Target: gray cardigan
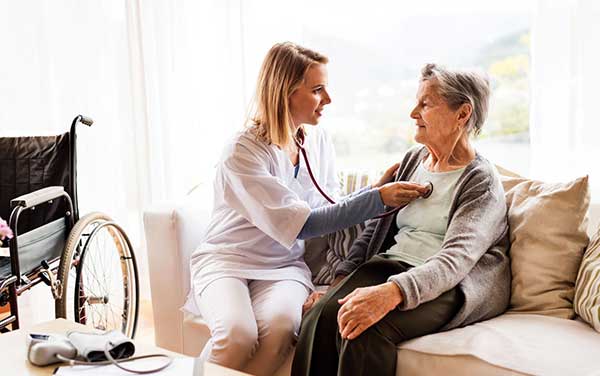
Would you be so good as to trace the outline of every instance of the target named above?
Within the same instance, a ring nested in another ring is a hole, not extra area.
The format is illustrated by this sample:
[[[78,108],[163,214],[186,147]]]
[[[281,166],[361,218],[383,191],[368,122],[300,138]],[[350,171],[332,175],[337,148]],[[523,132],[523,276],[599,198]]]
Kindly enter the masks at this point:
[[[425,263],[400,274],[391,276],[388,280],[396,283],[401,289],[404,299],[397,309],[409,310],[434,299],[457,285],[464,298],[464,303],[455,316],[442,330],[446,330],[494,317],[505,311],[509,302],[511,273],[508,252],[509,246],[507,208],[501,183],[491,163],[478,154],[465,169],[458,181],[449,212],[447,230],[441,249],[437,254],[427,259]],[[347,275],[375,255],[386,251],[395,243],[394,238],[397,232],[395,215],[370,222],[361,235],[353,244],[345,261],[341,262],[336,270],[335,275]],[[398,181],[407,181],[419,164],[429,153],[426,147],[418,146],[409,150],[401,163]]]

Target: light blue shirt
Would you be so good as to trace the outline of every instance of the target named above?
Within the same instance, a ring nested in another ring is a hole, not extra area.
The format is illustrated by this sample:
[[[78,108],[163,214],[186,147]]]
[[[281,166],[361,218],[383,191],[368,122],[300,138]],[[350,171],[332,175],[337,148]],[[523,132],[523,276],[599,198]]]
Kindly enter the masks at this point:
[[[422,265],[426,259],[435,254],[440,250],[446,234],[449,212],[457,182],[465,168],[444,172],[431,172],[427,170],[421,161],[410,181],[424,185],[430,181],[434,188],[432,194],[427,199],[422,198],[415,200],[399,211],[396,219],[396,223],[399,230],[395,237],[396,244],[385,252],[390,259],[398,260],[414,266]]]

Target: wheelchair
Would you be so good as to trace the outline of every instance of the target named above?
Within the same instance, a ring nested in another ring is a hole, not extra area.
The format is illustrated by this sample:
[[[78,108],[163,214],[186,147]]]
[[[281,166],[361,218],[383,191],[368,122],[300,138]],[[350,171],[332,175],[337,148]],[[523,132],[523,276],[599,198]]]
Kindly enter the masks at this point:
[[[54,136],[16,137],[0,137],[0,217],[8,221],[13,234],[13,238],[4,240],[4,252],[0,259],[0,306],[10,305],[10,312],[0,316],[0,332],[19,329],[18,296],[42,282],[49,286],[55,303],[55,317],[67,319],[102,330],[117,329],[133,339],[137,327],[139,304],[139,288],[138,271],[133,248],[124,230],[107,215],[99,212],[94,212],[79,218],[77,195],[76,127],[80,123],[91,127],[93,119],[80,115],[73,119],[69,132]]]

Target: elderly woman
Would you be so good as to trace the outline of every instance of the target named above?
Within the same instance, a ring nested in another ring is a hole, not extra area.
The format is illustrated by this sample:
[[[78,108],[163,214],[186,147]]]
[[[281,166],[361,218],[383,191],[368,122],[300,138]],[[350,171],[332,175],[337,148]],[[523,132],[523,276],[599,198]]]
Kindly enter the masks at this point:
[[[397,180],[424,184],[431,181],[434,187],[430,197],[415,199],[393,216],[371,222],[350,249],[349,258],[336,269],[336,279],[332,287],[310,310],[304,318],[292,370],[292,375],[395,375],[398,344],[412,338],[467,325],[499,315],[507,308],[510,290],[510,272],[507,252],[509,247],[507,213],[503,189],[492,164],[476,152],[469,139],[480,132],[487,114],[490,89],[487,80],[475,73],[447,70],[432,63],[423,68],[417,96],[417,104],[411,114],[416,126],[415,140],[422,145],[408,151],[401,164]]]

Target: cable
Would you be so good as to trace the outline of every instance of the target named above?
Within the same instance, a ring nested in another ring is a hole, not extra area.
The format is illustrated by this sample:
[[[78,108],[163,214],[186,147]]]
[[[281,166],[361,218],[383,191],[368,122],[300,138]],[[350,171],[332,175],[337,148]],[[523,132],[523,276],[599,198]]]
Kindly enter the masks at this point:
[[[295,137],[293,138],[303,157],[310,177],[314,185],[321,194],[326,200],[332,204],[337,203],[327,195],[321,188],[317,182],[314,176],[310,165],[308,159],[306,152],[303,146],[304,142],[304,134],[300,129],[298,132],[298,136],[300,141]],[[380,219],[394,214],[404,207],[409,204],[405,204],[397,207],[381,214],[373,217],[372,219]],[[433,191],[433,183],[428,181],[427,185],[429,185],[429,190],[426,194],[421,197],[428,198]]]
[[[138,374],[146,374],[158,372],[166,368],[172,364],[173,360],[169,355],[163,354],[151,354],[116,360],[110,353],[109,346],[113,345],[110,341],[105,344],[104,353],[108,360],[95,362],[81,361],[64,357],[61,355],[57,354],[55,358],[67,363],[71,366],[78,365],[84,365],[88,366],[99,365],[113,365],[127,372]],[[158,358],[156,357],[166,358],[167,362],[159,367],[147,370],[136,370],[124,367],[119,363],[123,363],[141,359],[154,358]]]

